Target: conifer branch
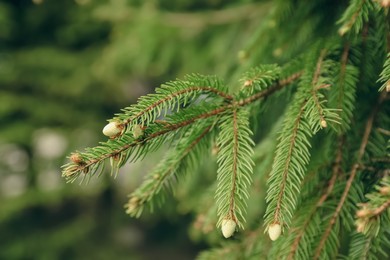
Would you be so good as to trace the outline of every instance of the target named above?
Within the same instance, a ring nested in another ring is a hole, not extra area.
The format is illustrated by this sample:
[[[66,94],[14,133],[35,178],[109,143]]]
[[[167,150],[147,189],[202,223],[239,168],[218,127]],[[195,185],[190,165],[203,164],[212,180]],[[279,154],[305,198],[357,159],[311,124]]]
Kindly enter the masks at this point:
[[[357,158],[355,164],[351,167],[350,175],[346,183],[346,185],[335,211],[330,220],[327,228],[321,238],[317,247],[315,251],[314,259],[319,259],[320,257],[326,241],[328,238],[336,221],[347,198],[351,187],[357,173],[359,166],[364,154],[372,128],[375,117],[379,110],[379,108],[386,95],[384,91],[380,96],[379,100],[368,118],[363,136],[360,147],[357,154]]]
[[[302,239],[305,234],[306,229],[309,225],[313,217],[317,211],[322,205],[326,200],[333,190],[338,176],[339,176],[341,169],[342,155],[342,151],[344,140],[343,142],[343,137],[340,137],[338,143],[338,147],[336,152],[336,156],[332,170],[332,176],[328,183],[327,188],[325,192],[319,199],[310,212],[305,221],[301,228],[300,226],[299,232],[296,236],[290,248],[290,251],[286,259],[294,259],[296,253],[298,249],[300,243]]]
[[[350,49],[350,43],[345,43],[343,49],[339,66],[337,66],[338,70],[336,71],[334,80],[336,84],[331,88],[329,98],[329,102],[330,106],[336,108],[336,112],[341,120],[340,121],[340,125],[337,127],[340,133],[343,133],[350,128],[350,124],[354,108],[356,87],[358,80],[359,72],[358,68],[348,63],[351,63],[349,55]]]
[[[303,73],[302,71],[295,73],[284,79],[279,80],[277,83],[272,86],[268,88],[249,97],[239,100],[235,102],[238,106],[245,106],[254,102],[262,98],[269,96],[275,92],[290,84],[301,77]]]
[[[374,5],[373,1],[367,0],[352,0],[347,9],[339,21],[342,25],[338,31],[341,36],[345,35],[348,32],[352,29],[354,29],[353,33],[358,34],[363,27],[363,23],[368,21],[368,15],[369,11],[373,9]]]
[[[383,213],[386,209],[390,207],[390,199],[388,199],[388,200],[378,207],[373,210],[373,211],[369,214],[373,217],[377,216]]]
[[[218,226],[222,225],[222,232],[224,232],[224,222],[232,221],[242,229],[245,221],[244,215],[246,211],[247,201],[249,197],[248,188],[251,184],[252,180],[251,176],[254,163],[252,159],[254,142],[250,137],[252,133],[249,127],[248,111],[234,107],[221,118],[221,131],[218,136],[217,143],[219,148],[218,155],[218,169],[216,197],[218,208],[217,213],[219,217]]]
[[[282,208],[282,201],[284,197],[285,190],[287,182],[287,178],[289,171],[292,157],[292,153],[295,147],[296,139],[298,131],[302,118],[302,117],[307,100],[303,100],[305,101],[301,104],[300,109],[293,126],[292,133],[291,137],[289,141],[289,147],[285,163],[282,174],[282,180],[280,190],[278,194],[277,202],[276,205],[276,209],[275,209],[272,223],[281,223],[280,220],[280,212]]]
[[[189,87],[186,89],[171,93],[171,94],[159,100],[158,100],[137,114],[123,121],[123,124],[128,124],[133,121],[152,110],[158,106],[181,95],[193,92],[210,92],[220,96],[225,99],[228,100],[232,100],[232,96],[217,89],[210,87],[192,86],[194,87]]]
[[[381,185],[376,186],[375,191],[368,194],[366,196],[369,200],[368,202],[360,204],[360,209],[356,213],[357,219],[355,223],[357,227],[357,231],[369,236],[370,237],[375,237],[379,232],[381,225],[381,219],[386,219],[386,214],[382,215],[385,211],[389,209],[390,205],[390,180],[389,176],[385,176],[380,183]]]
[[[327,51],[326,49],[322,49],[316,64],[316,68],[313,77],[312,82],[313,90],[317,85],[321,75],[323,62],[326,55]]]
[[[195,139],[192,138],[187,140],[184,136],[184,140],[180,141],[176,148],[177,151],[180,151],[180,155],[178,158],[175,153],[174,156],[169,156],[159,164],[156,168],[156,170],[151,173],[149,178],[136,190],[131,194],[128,203],[125,205],[126,211],[129,215],[139,217],[143,210],[143,208],[146,203],[150,203],[153,198],[157,195],[164,186],[169,188],[169,182],[177,170],[179,166],[182,162],[193,150],[205,136],[209,133],[212,128],[212,125],[208,125],[204,130],[201,127],[200,131],[196,129],[193,134],[195,134]],[[190,142],[188,145],[188,140]]]
[[[197,121],[220,115],[226,111],[231,109],[236,106],[239,107],[248,105],[260,99],[268,96],[288,85],[300,77],[301,73],[296,73],[285,79],[283,79],[266,89],[246,98],[239,100],[231,100],[230,103],[211,109],[205,105],[205,112],[190,114],[187,116],[174,122],[166,120],[162,124],[160,121],[152,123],[145,128],[149,129],[153,129],[153,131],[145,131],[145,135],[140,138],[127,137],[128,134],[123,134],[120,138],[109,141],[89,152],[79,154],[82,160],[78,162],[72,162],[64,165],[63,174],[68,180],[73,181],[81,174],[91,174],[91,167],[96,171],[99,165],[106,159],[116,157],[133,148],[140,148],[152,142],[156,139],[177,130],[190,125]],[[111,144],[116,144],[114,149],[109,149]],[[97,155],[92,155],[97,151]],[[189,112],[188,108],[185,112]]]
[[[238,157],[237,159],[238,153],[238,144],[239,146],[238,139],[238,130],[237,113],[237,109],[233,109],[233,153],[232,178],[232,188],[230,194],[229,216],[232,220],[236,221],[235,212],[235,202],[234,198],[236,190],[237,180],[237,171]]]
[[[299,87],[298,91],[295,95],[291,105],[286,114],[283,129],[278,140],[278,144],[270,177],[268,180],[268,191],[266,199],[268,204],[265,216],[265,223],[270,234],[270,227],[275,224],[277,228],[284,226],[289,226],[293,213],[297,204],[299,194],[302,180],[305,174],[305,167],[308,163],[310,159],[309,146],[312,135],[319,131],[320,127],[325,127],[321,121],[320,115],[313,97],[314,95],[321,107],[319,99],[325,97],[318,92],[320,88],[327,80],[323,75],[329,67],[330,63],[323,60],[326,54],[325,49],[316,59],[310,58]],[[338,117],[330,111],[328,111],[329,118],[333,121]]]
[[[273,83],[279,78],[281,70],[279,66],[275,65],[262,65],[251,69],[245,73],[243,79],[240,81],[244,83],[241,91],[251,94],[256,91],[260,91],[266,88]]]
[[[390,52],[389,53],[388,51],[386,60],[383,66],[383,69],[378,80],[378,82],[383,82],[383,84],[380,88],[379,91],[385,91],[390,92]],[[390,51],[390,47],[388,47],[389,51]]]

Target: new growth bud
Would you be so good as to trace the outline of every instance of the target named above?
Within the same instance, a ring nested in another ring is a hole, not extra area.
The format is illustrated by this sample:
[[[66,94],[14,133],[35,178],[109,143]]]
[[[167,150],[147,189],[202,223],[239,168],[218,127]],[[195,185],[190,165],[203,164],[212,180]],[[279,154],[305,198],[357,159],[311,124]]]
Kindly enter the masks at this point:
[[[349,26],[345,25],[341,27],[338,31],[339,35],[342,36],[346,34],[350,29]]]
[[[268,233],[271,240],[274,241],[278,239],[281,234],[281,225],[276,223],[275,224],[271,224],[268,228]]]
[[[105,135],[111,138],[114,138],[120,135],[121,134],[124,127],[120,123],[116,122],[111,122],[105,126],[102,131],[104,135]]]
[[[390,195],[390,186],[383,186],[385,187],[381,187],[379,190],[379,192],[383,195]]]
[[[384,8],[390,7],[390,0],[382,0],[380,3],[382,7],[386,7]]]
[[[70,157],[69,157],[72,162],[78,165],[80,165],[84,162],[80,154],[78,153],[72,153]]]
[[[371,213],[372,212],[368,209],[366,208],[362,208],[364,209],[359,210],[356,212],[356,216],[359,218],[363,218],[368,217]]]
[[[224,219],[222,222],[222,228],[221,226],[222,233],[225,238],[228,238],[232,236],[235,231],[236,227],[236,222],[230,219]]]
[[[144,132],[141,125],[135,124],[137,125],[134,125],[132,130],[133,132],[133,136],[136,140],[137,139],[142,136],[143,136]]]
[[[323,118],[320,123],[320,124],[322,128],[326,128],[327,127],[327,123]]]
[[[244,87],[247,87],[252,85],[252,80],[246,80],[244,83]]]

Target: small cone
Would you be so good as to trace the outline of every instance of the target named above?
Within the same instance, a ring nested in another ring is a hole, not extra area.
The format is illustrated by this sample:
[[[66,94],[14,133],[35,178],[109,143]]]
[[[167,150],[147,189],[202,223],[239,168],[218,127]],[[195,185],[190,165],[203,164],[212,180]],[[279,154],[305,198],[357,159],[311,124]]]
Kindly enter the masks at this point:
[[[321,127],[326,128],[327,127],[327,123],[323,118],[320,123],[321,125]]]
[[[278,239],[281,234],[281,225],[279,224],[271,224],[268,229],[269,236],[272,241],[274,241]]]
[[[121,125],[116,122],[111,122],[105,126],[102,131],[104,135],[108,136],[109,137],[114,137],[118,135],[122,132],[123,128]]]
[[[222,233],[225,238],[228,238],[232,236],[235,231],[236,225],[236,224],[233,220],[229,219],[226,219],[222,221],[222,228],[221,226]]]
[[[342,36],[346,34],[350,29],[349,27],[345,25],[346,26],[342,26],[338,31],[339,35]]]
[[[382,5],[380,6],[387,8],[385,7],[390,7],[390,0],[382,0],[380,4]]]
[[[142,136],[143,136],[144,132],[143,131],[142,126],[137,124],[138,125],[134,125],[133,128],[133,136],[136,140],[137,139]]]
[[[70,160],[74,163],[79,165],[83,163],[83,160],[80,154],[78,153],[72,153],[70,157]]]

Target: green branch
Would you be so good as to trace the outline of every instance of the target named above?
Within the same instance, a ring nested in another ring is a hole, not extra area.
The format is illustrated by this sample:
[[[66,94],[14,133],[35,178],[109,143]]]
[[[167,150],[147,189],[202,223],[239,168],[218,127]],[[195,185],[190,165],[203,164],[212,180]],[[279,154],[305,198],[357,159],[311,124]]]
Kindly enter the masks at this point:
[[[347,181],[345,188],[338,204],[335,211],[332,216],[326,229],[320,240],[318,245],[315,251],[314,259],[319,259],[326,242],[332,230],[335,223],[338,218],[344,204],[348,196],[350,189],[355,178],[361,161],[363,157],[373,125],[374,119],[379,110],[380,105],[384,100],[386,95],[383,91],[379,99],[379,100],[371,113],[367,121],[365,129],[361,143],[358,153],[356,161],[351,168],[350,175]]]

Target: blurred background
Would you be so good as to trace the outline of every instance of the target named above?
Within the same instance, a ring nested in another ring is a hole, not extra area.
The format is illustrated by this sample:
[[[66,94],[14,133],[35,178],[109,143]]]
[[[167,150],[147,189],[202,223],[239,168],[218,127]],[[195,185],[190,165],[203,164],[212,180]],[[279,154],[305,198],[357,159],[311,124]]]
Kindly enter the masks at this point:
[[[205,241],[191,237],[190,227],[195,217],[173,199],[152,214],[144,214],[139,220],[126,216],[123,206],[127,200],[127,196],[142,180],[143,176],[154,164],[154,159],[147,158],[144,162],[126,166],[115,180],[107,174],[86,184],[67,184],[61,177],[61,166],[70,152],[92,146],[105,139],[101,131],[107,120],[122,108],[135,102],[139,96],[149,93],[163,82],[179,78],[188,73],[216,74],[230,82],[237,71],[244,69],[251,62],[243,63],[247,54],[241,50],[251,44],[251,39],[269,10],[269,2],[244,0],[163,0],[157,1],[126,0],[1,0],[0,5],[0,259],[193,259],[199,251],[208,247]],[[271,56],[278,57],[283,49],[275,49]]]

